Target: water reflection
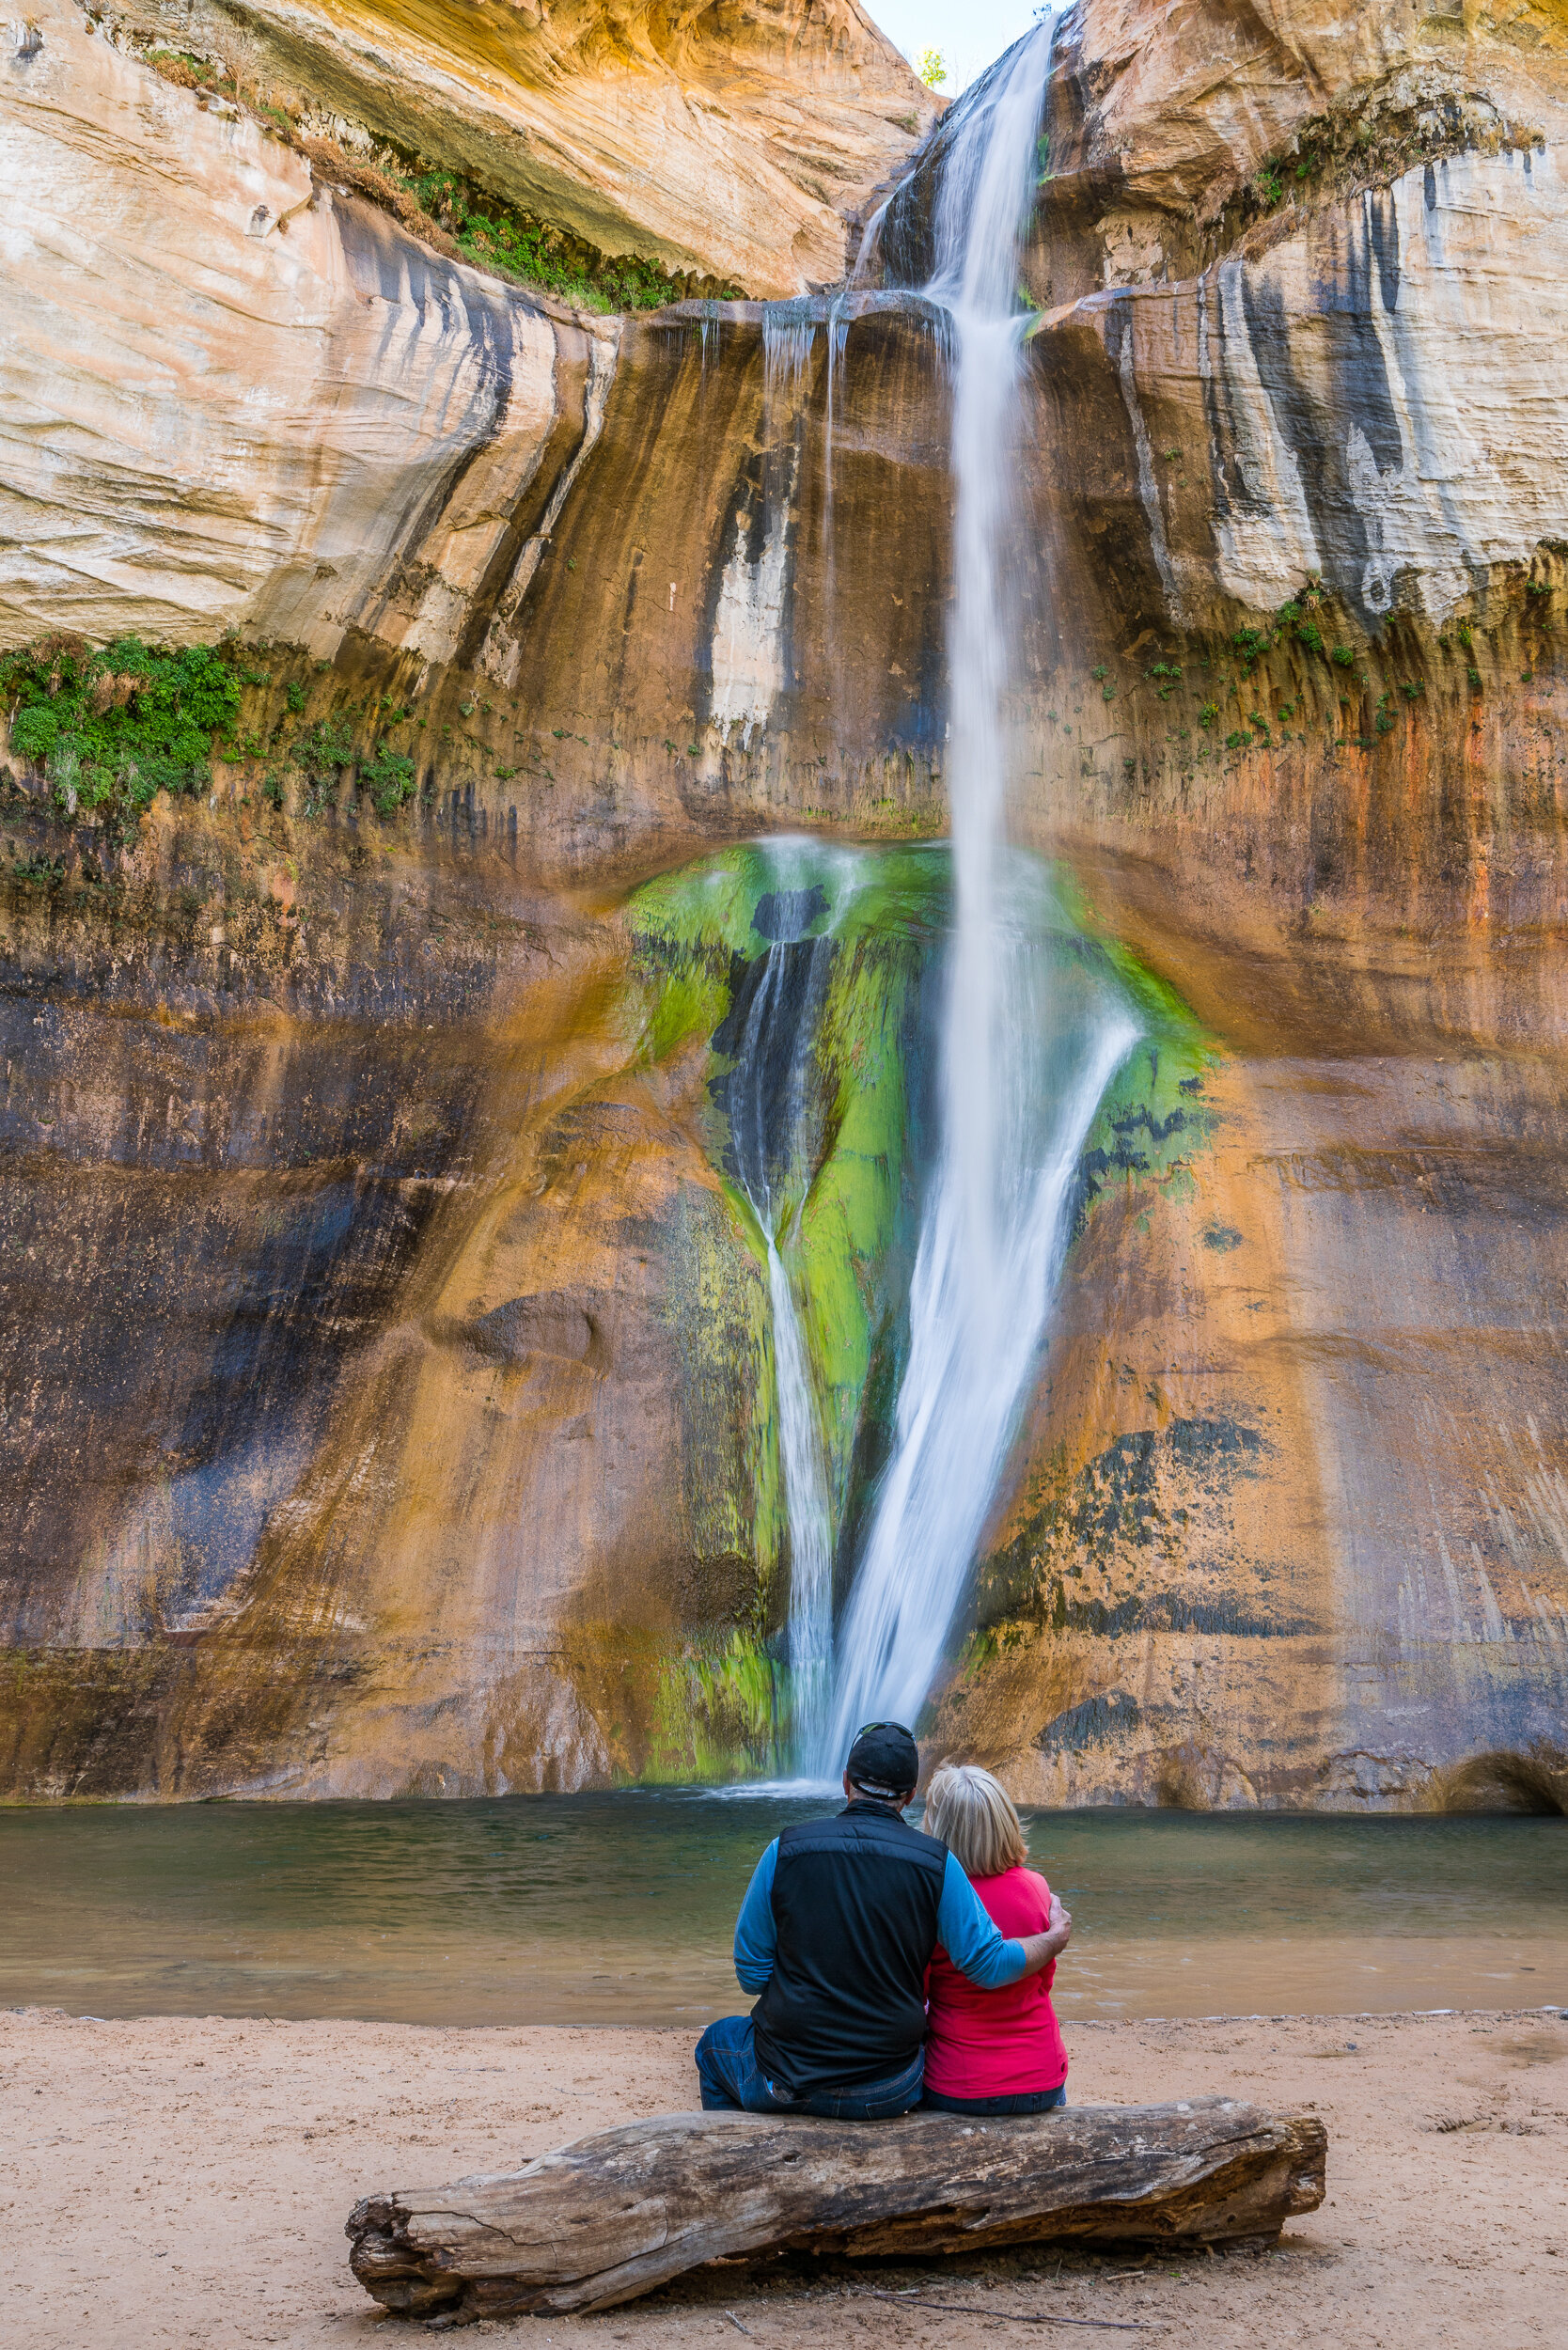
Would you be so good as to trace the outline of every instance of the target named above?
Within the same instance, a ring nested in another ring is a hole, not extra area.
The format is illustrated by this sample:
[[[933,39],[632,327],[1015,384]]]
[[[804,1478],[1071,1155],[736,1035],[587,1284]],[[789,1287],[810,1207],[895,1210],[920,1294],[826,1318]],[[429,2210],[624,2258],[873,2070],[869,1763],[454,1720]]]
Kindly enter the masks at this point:
[[[756,1854],[780,1826],[823,1809],[820,1794],[784,1791],[769,1795],[670,1792],[482,1801],[43,1810],[0,1812],[0,2005],[42,2004],[92,2014],[195,2013],[345,2016],[420,2022],[694,2025],[741,2004],[728,1957],[733,1916]],[[1064,2017],[1368,2012],[1458,2006],[1513,2007],[1568,2000],[1568,1822],[1551,1819],[1301,1819],[1085,1811],[1027,1814],[1033,1854],[1075,1914],[1076,1939],[1058,1974],[1058,2001]]]

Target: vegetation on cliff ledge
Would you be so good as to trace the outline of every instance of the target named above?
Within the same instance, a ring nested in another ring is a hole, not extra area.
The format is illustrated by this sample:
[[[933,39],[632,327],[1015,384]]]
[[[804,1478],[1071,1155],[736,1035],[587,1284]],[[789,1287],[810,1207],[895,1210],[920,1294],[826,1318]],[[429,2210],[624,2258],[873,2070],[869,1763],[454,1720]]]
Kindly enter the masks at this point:
[[[139,50],[140,59],[167,83],[196,92],[204,104],[227,80],[235,111],[252,114],[336,182],[389,213],[410,233],[447,257],[552,294],[580,309],[606,313],[653,308],[694,295],[721,299],[744,299],[744,289],[697,272],[672,273],[656,261],[633,253],[605,254],[574,232],[515,206],[473,179],[359,131],[353,147],[306,127],[310,117],[262,101],[253,86],[247,104],[243,76],[235,59],[204,58],[194,51],[155,46]]]
[[[156,649],[133,636],[119,637],[94,652],[78,636],[56,633],[0,661],[0,704],[10,713],[10,747],[47,775],[55,807],[68,817],[82,809],[124,818],[149,805],[160,789],[173,793],[199,791],[210,783],[213,737],[229,732],[240,709],[242,682],[228,645]]]
[[[696,274],[673,274],[659,263],[635,254],[605,255],[573,233],[504,202],[447,169],[399,175],[404,187],[412,189],[421,212],[446,231],[463,257],[476,266],[552,293],[580,308],[606,312],[657,308],[693,293],[718,299],[744,299],[741,287]]]
[[[337,798],[343,776],[382,818],[389,818],[417,794],[416,758],[390,738],[412,722],[410,711],[374,695],[353,703],[329,692],[324,709],[310,690],[329,665],[314,663],[298,648],[246,644],[231,634],[212,644],[168,648],[127,634],[96,650],[78,634],[59,631],[0,658],[0,718],[8,720],[11,756],[46,783],[40,812],[62,823],[86,822],[124,838],[161,791],[175,796],[198,794],[223,780],[214,764],[230,770],[228,790],[281,809],[290,770],[303,781],[301,814],[309,817]]]

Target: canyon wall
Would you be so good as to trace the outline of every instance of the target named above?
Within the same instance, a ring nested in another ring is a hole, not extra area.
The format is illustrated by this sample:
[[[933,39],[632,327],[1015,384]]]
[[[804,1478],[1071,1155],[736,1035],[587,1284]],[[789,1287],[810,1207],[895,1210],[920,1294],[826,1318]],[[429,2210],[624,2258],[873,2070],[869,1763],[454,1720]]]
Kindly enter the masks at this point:
[[[3,641],[235,638],[242,710],[203,790],[96,820],[14,750],[6,768],[6,1783],[23,1794],[454,1793],[768,1767],[786,1584],[764,1268],[724,1159],[725,1026],[774,920],[736,841],[802,831],[920,855],[944,828],[947,391],[939,340],[920,304],[870,292],[848,305],[838,368],[820,299],[598,316],[434,249],[265,117],[161,78],[115,30],[53,0],[6,62]],[[1568,1784],[1568,1414],[1562,1392],[1562,812],[1568,431],[1552,377],[1568,279],[1563,9],[1085,5],[1059,37],[1028,277],[1030,417],[1014,526],[1026,661],[1013,713],[1020,838],[1074,873],[1083,930],[1139,987],[1149,1032],[1090,1139],[1063,1306],[928,1740],[992,1762],[1031,1800],[1374,1806],[1562,1802]],[[842,167],[745,218],[675,146],[616,213],[561,123],[619,120],[595,73],[675,87],[636,25],[490,9],[507,62],[432,20],[263,9],[252,29],[318,110],[466,168],[533,170],[512,192],[592,238],[781,294],[839,274],[872,187],[931,116],[887,129],[902,82],[860,17],[736,20],[768,88],[731,70],[725,117],[682,100],[694,137],[776,156],[778,88]],[[935,932],[927,900],[893,891],[851,955],[823,1060],[839,1104],[900,1068],[897,1118],[825,1147],[816,1341],[837,1371],[846,1527],[874,1479],[895,1368],[929,1030],[917,1011]],[[494,129],[546,33],[552,133]],[[882,230],[917,253],[930,196],[917,181]],[[369,779],[393,760],[409,788],[382,814]]]
[[[95,19],[139,43],[212,61],[215,81],[368,153],[378,144],[472,178],[488,192],[612,255],[632,252],[668,267],[734,280],[755,296],[788,295],[839,277],[844,268],[847,217],[910,149],[939,106],[855,0],[747,0],[720,11],[678,12],[606,0],[480,0],[458,12],[424,0],[347,0],[227,8],[218,0],[135,0]]]

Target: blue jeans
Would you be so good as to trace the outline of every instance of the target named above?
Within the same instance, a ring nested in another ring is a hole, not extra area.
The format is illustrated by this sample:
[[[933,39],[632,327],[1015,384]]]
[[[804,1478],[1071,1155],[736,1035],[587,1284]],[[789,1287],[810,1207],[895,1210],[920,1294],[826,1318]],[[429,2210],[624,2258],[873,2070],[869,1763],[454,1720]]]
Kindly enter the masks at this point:
[[[751,2112],[792,2112],[831,2119],[874,2121],[898,2117],[919,2104],[924,2070],[923,2045],[906,2067],[888,2078],[841,2091],[821,2091],[800,2099],[766,2081],[758,2065],[751,2016],[735,2015],[717,2020],[705,2030],[695,2051],[703,2110],[737,2109]]]
[[[1039,2113],[1066,2107],[1066,2089],[1064,2083],[1052,2090],[1031,2092],[1020,2092],[987,2098],[957,2098],[926,2088],[921,2098],[921,2108],[963,2116],[995,2117]]]

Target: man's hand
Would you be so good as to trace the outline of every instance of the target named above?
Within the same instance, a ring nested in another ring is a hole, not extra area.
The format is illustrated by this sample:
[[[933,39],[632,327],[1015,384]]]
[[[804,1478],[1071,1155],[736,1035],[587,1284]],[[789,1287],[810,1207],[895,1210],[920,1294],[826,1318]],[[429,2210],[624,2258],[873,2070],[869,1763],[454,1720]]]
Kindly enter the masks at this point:
[[[1066,1948],[1072,1935],[1072,1918],[1057,1895],[1051,1894],[1047,1930],[1042,1934],[1019,1938],[1027,1957],[1022,1981],[1043,1970]]]

